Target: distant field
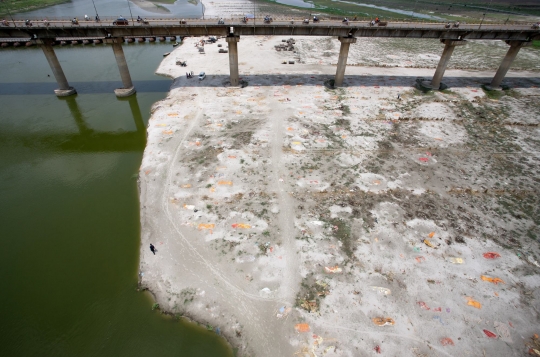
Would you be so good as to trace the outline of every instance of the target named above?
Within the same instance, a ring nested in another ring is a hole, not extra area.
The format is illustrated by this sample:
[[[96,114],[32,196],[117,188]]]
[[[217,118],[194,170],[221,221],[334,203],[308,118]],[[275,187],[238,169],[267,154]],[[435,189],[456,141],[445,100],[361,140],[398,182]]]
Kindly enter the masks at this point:
[[[5,17],[11,12],[12,14],[15,13],[33,10],[53,5],[70,2],[72,0],[0,0],[0,17]]]
[[[536,0],[493,0],[489,2],[485,0],[393,0],[311,0],[305,4],[312,4],[313,7],[300,8],[296,7],[296,11],[309,13],[316,12],[345,16],[354,16],[371,18],[376,16],[381,18],[394,19],[410,19],[412,14],[430,16],[450,20],[473,22],[485,21],[531,21],[530,16],[540,16],[540,1]],[[270,10],[270,4],[283,11],[274,0],[257,0],[261,7]],[[369,7],[364,5],[374,5],[380,8]],[[385,10],[385,8],[399,11],[398,12]]]
[[[150,1],[157,4],[172,4],[177,0],[148,0]]]

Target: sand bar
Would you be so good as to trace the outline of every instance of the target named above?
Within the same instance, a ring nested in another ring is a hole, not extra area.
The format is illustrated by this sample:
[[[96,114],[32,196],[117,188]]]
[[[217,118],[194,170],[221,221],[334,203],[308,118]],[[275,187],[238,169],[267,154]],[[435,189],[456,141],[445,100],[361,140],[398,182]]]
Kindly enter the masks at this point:
[[[416,78],[432,76],[433,68],[414,68],[416,61],[426,67],[434,66],[442,47],[377,54],[376,67],[348,66],[344,88],[333,90],[324,86],[334,75],[339,41],[325,38],[296,38],[296,52],[274,50],[284,37],[243,37],[238,44],[241,76],[246,88],[228,87],[228,54],[217,51],[228,46],[223,39],[207,45],[202,55],[195,45],[198,38],[188,38],[163,61],[157,72],[175,79],[168,97],[154,105],[148,128],[148,139],[139,176],[141,195],[141,286],[150,289],[162,309],[215,327],[245,356],[354,356],[376,354],[411,356],[520,355],[533,334],[537,332],[540,275],[536,202],[539,167],[539,107],[540,81],[535,71],[510,71],[507,81],[516,88],[500,98],[489,98],[479,86],[493,77],[494,69],[472,70],[448,69],[445,78],[449,91],[425,94],[413,88]],[[351,46],[350,64],[372,61],[374,52],[361,51],[366,41]],[[206,71],[207,79],[186,78],[187,71]],[[188,68],[175,65],[176,60],[187,60]],[[150,242],[159,250],[155,257],[148,248]]]

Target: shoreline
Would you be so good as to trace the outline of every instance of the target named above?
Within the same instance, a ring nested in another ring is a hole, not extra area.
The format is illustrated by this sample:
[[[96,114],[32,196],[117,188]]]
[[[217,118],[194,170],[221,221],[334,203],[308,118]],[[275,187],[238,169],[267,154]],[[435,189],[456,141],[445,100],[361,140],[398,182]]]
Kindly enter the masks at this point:
[[[438,339],[449,338],[470,353],[497,348],[513,353],[520,345],[479,343],[473,325],[496,331],[488,314],[496,314],[498,321],[512,321],[510,336],[530,336],[533,331],[530,311],[533,301],[508,312],[504,308],[517,294],[511,280],[535,290],[538,273],[527,276],[518,272],[531,265],[498,245],[494,239],[479,240],[474,237],[507,227],[502,218],[469,221],[456,206],[478,205],[444,187],[450,185],[480,189],[441,166],[444,162],[467,171],[491,161],[491,157],[476,152],[473,167],[466,158],[450,154],[457,150],[465,155],[469,140],[477,140],[465,130],[462,108],[478,111],[505,104],[514,108],[529,104],[508,96],[494,102],[479,87],[495,70],[447,70],[445,78],[452,90],[423,96],[412,88],[416,77],[430,78],[434,69],[348,66],[343,89],[326,90],[323,82],[334,77],[338,40],[327,38],[296,38],[296,53],[273,50],[283,37],[243,37],[239,42],[239,70],[248,86],[240,89],[228,87],[228,54],[219,54],[217,44],[227,45],[223,39],[205,46],[205,54],[199,54],[194,44],[199,38],[189,38],[162,61],[156,73],[174,78],[167,98],[154,104],[148,126],[148,138],[139,175],[141,213],[140,287],[149,289],[164,312],[181,313],[203,325],[218,327],[228,343],[242,355],[274,356],[312,353],[336,356],[371,350],[384,340],[383,350],[391,353],[406,348],[445,355],[458,353],[439,344]],[[529,77],[533,72],[511,72],[507,80],[520,85],[515,89],[521,96],[538,95],[539,79]],[[369,46],[380,46],[386,42],[360,40],[350,50],[351,65],[371,61]],[[488,269],[508,283],[507,290],[451,275],[457,270],[477,278]],[[399,176],[377,168],[387,155],[381,147],[386,140],[404,147],[390,155],[403,172]],[[506,269],[489,268],[489,261],[474,256],[485,251],[500,251]],[[386,61],[405,65],[415,51],[401,53],[395,50]],[[504,172],[495,178],[493,169],[482,185],[494,188],[496,182],[509,180]],[[538,121],[521,109],[519,118],[507,118],[525,126]],[[485,310],[473,310],[463,298],[463,293],[481,300]],[[438,59],[422,49],[415,63],[429,65]],[[394,321],[391,326],[377,327],[371,320],[381,315]],[[186,70],[206,71],[207,79],[185,78]],[[432,206],[428,217],[406,207],[408,201],[415,207]],[[529,133],[517,124],[512,124],[520,144]],[[436,250],[416,239],[432,233]],[[474,233],[459,233],[456,227],[476,225]],[[448,265],[448,256],[464,260],[464,265]],[[524,251],[536,252],[538,247],[522,241]],[[337,233],[349,231],[356,236],[350,242]],[[438,180],[421,180],[423,169]],[[482,210],[470,209],[471,217],[483,217]],[[175,66],[176,59],[188,61],[188,68]],[[150,242],[159,250],[154,257],[147,248]],[[340,170],[340,179],[332,185],[335,170]],[[431,318],[435,313],[450,329]],[[522,147],[532,156],[537,149]],[[494,300],[481,298],[498,292]],[[432,309],[418,308],[417,300]],[[519,182],[522,189],[528,189],[528,182]],[[468,61],[456,55],[456,63]],[[294,58],[295,65],[281,63]],[[317,302],[307,306],[303,299]],[[481,123],[474,130],[485,130]]]
[[[169,14],[170,12],[168,9],[155,2],[147,0],[128,0],[130,1],[140,8],[147,11],[158,14]]]

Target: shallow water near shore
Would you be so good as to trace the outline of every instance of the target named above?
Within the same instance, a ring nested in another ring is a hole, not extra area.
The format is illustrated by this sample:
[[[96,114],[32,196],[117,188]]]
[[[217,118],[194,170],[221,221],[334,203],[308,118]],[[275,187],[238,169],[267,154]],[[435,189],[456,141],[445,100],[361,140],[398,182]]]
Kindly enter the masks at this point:
[[[0,106],[1,110],[0,149],[0,216],[2,220],[2,250],[0,254],[0,281],[4,290],[0,306],[0,356],[232,356],[224,339],[202,327],[166,316],[152,309],[153,300],[149,294],[137,291],[139,248],[139,212],[137,175],[146,139],[146,125],[151,105],[166,96],[171,81],[153,74],[164,54],[172,49],[170,42],[162,43],[125,45],[124,50],[138,95],[119,101],[112,91],[122,85],[111,46],[55,47],[56,52],[69,82],[80,94],[64,99],[57,98],[52,91],[57,87],[44,55],[39,48],[4,49],[0,51]]]

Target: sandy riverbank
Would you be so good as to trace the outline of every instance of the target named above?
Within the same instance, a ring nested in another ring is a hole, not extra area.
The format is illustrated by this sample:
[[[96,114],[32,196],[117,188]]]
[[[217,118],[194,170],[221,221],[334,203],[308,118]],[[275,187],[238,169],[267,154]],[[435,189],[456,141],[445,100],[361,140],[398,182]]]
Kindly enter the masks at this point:
[[[204,0],[203,3],[205,7],[205,17],[209,17],[240,18],[249,13],[253,14],[255,10],[258,13],[258,7],[252,2],[248,0],[236,0],[233,2],[226,0],[210,0],[212,1]]]
[[[421,68],[348,66],[344,88],[328,89],[323,84],[334,76],[339,42],[332,38],[296,38],[296,52],[273,50],[282,37],[242,37],[239,43],[240,72],[247,88],[228,88],[228,54],[218,54],[218,43],[227,48],[224,39],[205,47],[205,54],[199,54],[194,44],[198,39],[188,38],[163,61],[157,72],[175,78],[168,97],[154,105],[140,174],[142,239],[140,285],[150,289],[163,309],[176,314],[186,314],[215,327],[245,356],[360,356],[374,354],[378,348],[386,355],[415,356],[518,356],[527,351],[529,338],[538,331],[540,288],[538,205],[539,141],[539,79],[535,72],[510,72],[508,80],[516,89],[499,98],[488,98],[479,85],[490,80],[495,70],[446,70],[447,92],[425,94],[412,88],[417,77],[430,78],[434,69]],[[442,51],[439,43],[417,51],[378,53],[378,64],[407,66],[407,62],[428,63]],[[351,46],[350,63],[364,63],[374,57],[364,50],[368,39]],[[208,74],[204,81],[184,77],[187,70]],[[490,46],[485,55],[491,57],[505,50]],[[187,68],[174,65],[177,58],[188,62]],[[150,242],[159,250],[155,256],[147,249]],[[539,56],[525,51],[522,56]],[[281,64],[292,59],[296,64]]]
[[[147,11],[158,14],[167,14],[171,12],[164,6],[159,6],[159,2],[155,1],[141,0],[129,0],[132,2],[137,6]]]

